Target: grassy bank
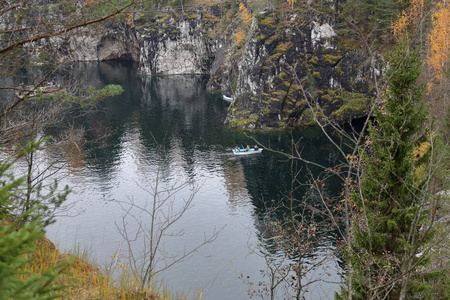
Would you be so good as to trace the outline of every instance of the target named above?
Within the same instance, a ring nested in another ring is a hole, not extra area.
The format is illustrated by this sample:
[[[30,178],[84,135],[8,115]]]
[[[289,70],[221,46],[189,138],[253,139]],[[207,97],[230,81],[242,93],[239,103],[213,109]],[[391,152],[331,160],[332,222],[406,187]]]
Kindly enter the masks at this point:
[[[62,286],[64,299],[142,299],[153,300],[170,299],[167,291],[160,289],[156,286],[148,287],[142,287],[133,277],[128,275],[125,268],[120,269],[121,275],[118,280],[114,280],[108,271],[101,271],[87,260],[86,255],[80,254],[76,255],[62,254],[52,242],[47,239],[41,239],[37,241],[36,250],[32,256],[31,263],[26,266],[30,274],[41,274],[61,263],[65,265],[54,283],[55,285]]]

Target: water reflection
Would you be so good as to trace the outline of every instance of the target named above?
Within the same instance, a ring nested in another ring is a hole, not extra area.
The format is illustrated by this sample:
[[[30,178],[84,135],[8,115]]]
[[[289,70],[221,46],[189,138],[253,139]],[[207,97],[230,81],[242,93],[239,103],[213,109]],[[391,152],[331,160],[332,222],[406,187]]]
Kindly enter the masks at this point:
[[[129,199],[144,203],[151,200],[142,189],[153,179],[157,168],[161,167],[164,180],[168,185],[178,181],[191,181],[202,185],[193,206],[176,228],[184,230],[186,236],[165,240],[167,247],[176,251],[201,239],[204,233],[225,226],[217,240],[203,248],[200,253],[163,274],[169,288],[179,291],[204,289],[204,299],[248,299],[247,288],[238,275],[246,274],[256,281],[261,279],[260,270],[266,267],[265,259],[251,251],[263,245],[270,252],[273,247],[262,233],[268,232],[262,217],[268,215],[274,220],[280,220],[289,212],[284,208],[271,212],[271,205],[282,203],[291,192],[292,173],[290,164],[283,155],[264,150],[259,156],[235,158],[230,150],[237,145],[254,143],[243,131],[222,126],[229,105],[217,94],[205,91],[206,79],[200,76],[136,77],[136,65],[116,63],[72,65],[73,74],[84,74],[82,84],[89,84],[99,88],[111,83],[123,85],[124,93],[101,102],[97,110],[85,114],[80,118],[67,122],[86,129],[86,143],[79,150],[69,146],[64,153],[71,169],[77,169],[67,181],[75,189],[69,200],[86,210],[85,214],[70,220],[62,218],[49,230],[50,237],[63,246],[72,247],[75,239],[89,242],[97,258],[106,263],[122,240],[114,224],[122,219],[122,211],[111,199]],[[290,152],[291,139],[299,140],[302,153],[306,158],[328,166],[333,166],[340,156],[316,127],[297,131],[251,132],[252,137],[278,151]],[[314,251],[309,258],[322,257],[329,254],[335,243],[335,233],[331,232],[317,237]],[[298,180],[305,184],[310,173],[317,174],[319,170],[297,162]],[[295,190],[294,197],[301,202],[306,196],[312,204],[316,200],[306,185]],[[325,189],[331,196],[339,191],[339,183],[330,181]],[[331,299],[335,284],[316,288],[326,288]],[[159,150],[159,146],[164,146],[163,158]],[[273,251],[274,257],[281,254]]]

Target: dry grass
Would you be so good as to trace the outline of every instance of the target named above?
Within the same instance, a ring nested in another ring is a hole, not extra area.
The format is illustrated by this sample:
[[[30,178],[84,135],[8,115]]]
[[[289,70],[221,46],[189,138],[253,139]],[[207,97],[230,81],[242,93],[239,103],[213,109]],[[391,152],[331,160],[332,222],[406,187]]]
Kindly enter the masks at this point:
[[[102,272],[96,267],[88,262],[86,258],[60,253],[53,243],[47,239],[42,239],[37,242],[37,248],[32,258],[32,262],[28,267],[28,271],[34,274],[40,274],[60,263],[68,262],[68,266],[62,271],[55,284],[64,286],[64,299],[142,299],[153,300],[168,299],[164,296],[168,291],[154,291],[155,287],[142,288],[135,279],[131,277],[123,270],[121,278],[118,280],[111,279],[110,275]],[[164,297],[159,295],[163,293]]]

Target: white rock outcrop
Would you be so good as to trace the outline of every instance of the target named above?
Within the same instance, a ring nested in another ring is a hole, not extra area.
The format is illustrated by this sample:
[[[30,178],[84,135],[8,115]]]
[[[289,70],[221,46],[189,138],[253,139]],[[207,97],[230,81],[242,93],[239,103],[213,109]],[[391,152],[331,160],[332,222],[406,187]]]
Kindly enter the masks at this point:
[[[216,47],[209,43],[204,36],[201,23],[190,20],[183,20],[174,24],[170,33],[165,29],[160,29],[156,32],[142,33],[141,40],[142,40],[141,49],[140,66],[139,70],[142,74],[147,75],[166,74],[164,75],[183,74],[203,74],[208,72],[209,66],[205,66],[205,60],[213,59],[215,51],[211,50]]]
[[[325,48],[330,49],[334,49],[334,47],[331,41],[331,38],[333,38],[337,36],[337,35],[332,26],[328,23],[320,24],[314,21],[311,24],[311,39],[312,43],[316,50],[317,50],[319,45],[320,45]]]

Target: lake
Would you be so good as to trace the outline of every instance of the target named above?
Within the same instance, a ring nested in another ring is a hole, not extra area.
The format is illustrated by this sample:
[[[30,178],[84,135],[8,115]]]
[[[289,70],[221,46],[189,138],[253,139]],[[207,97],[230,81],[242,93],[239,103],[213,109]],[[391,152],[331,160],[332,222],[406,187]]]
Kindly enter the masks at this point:
[[[340,156],[318,128],[262,132],[258,131],[249,132],[223,126],[229,103],[222,100],[221,94],[206,91],[207,78],[199,76],[138,77],[134,63],[76,63],[72,68],[81,83],[99,88],[107,84],[120,84],[124,90],[123,94],[102,100],[97,109],[84,114],[75,120],[68,119],[65,125],[48,133],[57,134],[66,127],[85,128],[82,142],[66,149],[63,156],[65,176],[61,181],[73,190],[68,199],[69,211],[59,213],[56,222],[47,229],[47,236],[63,250],[85,249],[91,258],[104,268],[126,266],[129,245],[137,258],[148,246],[143,235],[136,236],[140,229],[148,229],[152,220],[159,221],[151,209],[155,198],[155,188],[175,192],[163,208],[165,214],[160,222],[183,207],[183,203],[192,196],[192,203],[180,219],[172,225],[161,242],[158,254],[157,268],[164,268],[172,259],[192,250],[217,232],[217,237],[184,259],[158,274],[164,285],[175,294],[186,293],[193,299],[196,292],[203,291],[202,299],[250,299],[249,289],[259,290],[258,282],[266,279],[260,270],[267,270],[267,262],[295,261],[298,257],[295,253],[287,255],[275,245],[267,223],[282,220],[289,210],[283,208],[272,213],[270,207],[287,200],[292,188],[292,163],[281,154],[264,149],[263,153],[246,157],[233,157],[232,149],[239,145],[254,145],[256,140],[266,147],[290,153],[292,139],[299,140],[303,157],[330,167],[338,162]],[[341,277],[340,258],[335,255],[337,233],[331,231],[317,237],[313,249],[304,258],[307,265],[323,259],[321,265],[307,273],[303,282],[320,280],[308,286],[307,299],[332,299]],[[318,174],[319,170],[296,161],[294,171],[300,171],[293,196],[300,201],[312,192],[307,183],[310,177]],[[339,193],[339,183],[331,181],[325,188],[325,193],[332,195]],[[128,244],[122,233],[125,227],[128,235]],[[279,289],[278,294],[283,299],[284,290]],[[138,207],[146,208],[145,214]],[[311,220],[305,217],[306,225]],[[136,261],[143,261],[146,255]]]

